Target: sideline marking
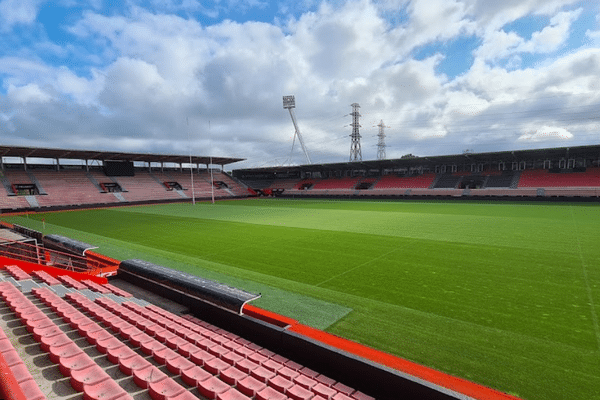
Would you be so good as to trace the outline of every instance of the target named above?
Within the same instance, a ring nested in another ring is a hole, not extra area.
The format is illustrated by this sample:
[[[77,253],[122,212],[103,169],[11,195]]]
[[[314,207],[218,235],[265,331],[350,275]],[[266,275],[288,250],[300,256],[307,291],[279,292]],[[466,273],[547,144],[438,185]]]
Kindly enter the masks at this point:
[[[570,210],[577,240],[578,250],[579,256],[581,261],[584,279],[585,284],[589,302],[590,302],[591,314],[596,337],[598,350],[600,351],[600,328],[597,315],[595,310],[595,306],[588,278],[587,269],[582,253],[577,226],[574,216],[573,211],[572,204]]]
[[[339,274],[325,280],[315,285],[313,285],[318,287],[320,287],[319,286],[337,278],[355,270],[364,266],[370,263],[386,256],[387,255],[392,253],[398,250],[398,248],[397,248],[390,251],[370,260],[363,263],[345,271]]]

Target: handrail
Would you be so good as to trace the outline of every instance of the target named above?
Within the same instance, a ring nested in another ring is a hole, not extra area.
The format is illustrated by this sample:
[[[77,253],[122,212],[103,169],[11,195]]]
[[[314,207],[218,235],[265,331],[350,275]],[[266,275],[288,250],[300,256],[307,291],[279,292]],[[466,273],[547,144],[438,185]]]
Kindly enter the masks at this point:
[[[37,245],[8,239],[3,239],[5,243],[0,243],[0,256],[21,260],[37,264],[52,266],[71,271],[92,274],[99,272],[100,267],[99,261],[94,260],[90,260],[84,257],[62,252]]]

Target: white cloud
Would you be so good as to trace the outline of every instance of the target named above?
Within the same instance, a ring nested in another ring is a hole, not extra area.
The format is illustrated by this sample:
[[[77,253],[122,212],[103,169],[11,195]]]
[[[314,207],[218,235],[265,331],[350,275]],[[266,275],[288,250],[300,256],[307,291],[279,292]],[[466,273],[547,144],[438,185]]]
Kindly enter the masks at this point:
[[[476,57],[484,60],[495,61],[507,58],[511,58],[509,69],[513,69],[520,66],[520,59],[519,54],[524,53],[549,53],[557,50],[566,43],[570,33],[570,28],[574,21],[578,19],[582,12],[581,8],[574,11],[560,12],[552,17],[548,26],[544,27],[541,31],[534,32],[530,40],[526,40],[513,31],[507,32],[501,29],[495,30],[486,30],[483,36],[483,43],[475,52]]]
[[[24,86],[18,87],[13,86],[15,85],[9,85],[7,93],[9,99],[18,103],[28,103],[32,102],[39,103],[44,103],[48,102],[53,98],[49,94],[43,91],[34,83],[31,83]]]
[[[529,129],[525,130],[523,134],[517,139],[520,141],[524,141],[537,142],[555,140],[557,139],[562,140],[568,140],[573,138],[573,134],[567,130],[561,127],[549,126],[541,126],[540,128],[534,129]]]
[[[514,50],[517,52],[546,53],[557,50],[568,38],[571,25],[581,14],[582,10],[581,8],[575,11],[561,12],[550,19],[550,24],[542,30],[532,34],[531,40],[523,43]]]
[[[316,162],[347,161],[349,146],[350,103],[361,104],[364,159],[375,158],[376,125],[381,118],[388,127],[388,155],[411,153],[420,155],[456,153],[468,148],[478,151],[548,143],[570,136],[571,142],[590,137],[590,125],[583,115],[583,107],[600,102],[597,79],[600,62],[600,49],[592,47],[558,56],[551,54],[545,63],[522,69],[520,56],[525,52],[550,53],[565,45],[569,30],[581,11],[561,11],[561,6],[571,1],[507,0],[503,2],[475,1],[414,1],[407,5],[408,20],[396,26],[381,14],[382,8],[405,7],[404,0],[385,0],[385,4],[364,0],[354,0],[339,4],[323,3],[294,19],[275,23],[222,21],[206,27],[194,19],[133,7],[122,15],[103,15],[88,11],[69,31],[83,41],[102,48],[93,67],[71,69],[66,66],[50,66],[34,57],[0,57],[0,72],[7,95],[0,95],[0,108],[11,118],[8,122],[19,128],[2,140],[17,142],[26,136],[29,144],[47,145],[49,136],[57,146],[188,153],[190,133],[194,153],[251,158],[244,166],[282,162],[289,156],[294,127],[281,104],[281,95],[296,94],[296,114],[310,154]],[[475,62],[467,72],[451,81],[437,71],[445,56],[443,51],[418,61],[409,56],[416,46],[477,34],[483,42],[474,53]],[[550,24],[526,40],[514,32],[500,30],[506,23],[536,12],[551,16]],[[182,2],[163,2],[162,9],[186,5]],[[540,118],[535,117],[546,109],[559,109]],[[39,115],[54,115],[52,120],[42,120]],[[297,149],[294,160],[303,162]]]
[[[478,28],[481,32],[498,30],[503,26],[518,19],[531,14],[542,15],[552,15],[563,7],[579,2],[579,0],[505,0],[501,1],[479,0],[463,0],[467,6],[470,14],[478,23]]]
[[[2,0],[0,3],[0,31],[10,31],[13,26],[19,24],[31,24],[36,20],[39,8],[46,0]]]

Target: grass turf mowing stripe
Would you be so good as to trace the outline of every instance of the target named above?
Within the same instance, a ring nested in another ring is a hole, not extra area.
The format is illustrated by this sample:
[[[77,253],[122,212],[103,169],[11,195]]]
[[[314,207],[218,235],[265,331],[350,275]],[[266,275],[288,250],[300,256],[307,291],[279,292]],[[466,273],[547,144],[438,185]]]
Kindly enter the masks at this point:
[[[599,398],[600,355],[581,266],[585,264],[592,299],[600,294],[600,251],[597,246],[598,205],[529,204],[515,203],[299,201],[277,200],[228,202],[214,204],[129,207],[107,212],[71,214],[50,222],[100,234],[141,251],[167,258],[201,260],[204,269],[281,287],[280,291],[297,293],[329,303],[343,304],[354,310],[330,326],[327,331],[529,399]],[[295,306],[290,303],[288,312],[275,311],[294,318]]]
[[[573,215],[573,210],[571,206],[570,211],[573,218],[573,223],[575,227],[575,234],[578,252],[581,261],[582,269],[586,291],[589,301],[590,307],[590,311],[595,332],[598,346],[598,350],[600,351],[600,329],[594,303],[593,295],[591,290],[588,276],[586,263],[583,256],[581,247],[581,243],[579,237],[579,233],[577,228],[577,224]]]

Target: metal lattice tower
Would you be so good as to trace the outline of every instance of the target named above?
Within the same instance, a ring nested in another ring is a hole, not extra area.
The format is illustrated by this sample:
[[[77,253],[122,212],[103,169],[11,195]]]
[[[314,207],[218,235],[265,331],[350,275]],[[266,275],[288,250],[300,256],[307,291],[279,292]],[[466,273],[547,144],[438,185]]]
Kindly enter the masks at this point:
[[[351,144],[349,161],[362,161],[362,154],[361,149],[359,127],[360,127],[359,120],[360,115],[358,109],[360,107],[358,103],[351,104],[352,109],[352,113],[351,113],[353,120],[352,124]]]
[[[311,161],[303,140],[302,136],[297,123],[294,111],[295,105],[295,96],[291,95],[289,96],[283,96],[283,108],[288,110],[292,119],[293,124],[295,129],[294,139],[292,145],[292,153],[294,145],[296,136],[297,136],[300,143],[305,156],[309,165]]]
[[[386,152],[385,135],[384,128],[387,128],[386,127],[383,122],[383,120],[380,120],[380,122],[377,126],[379,127],[378,140],[377,148],[378,146],[377,158],[378,160],[382,160],[386,159]]]

